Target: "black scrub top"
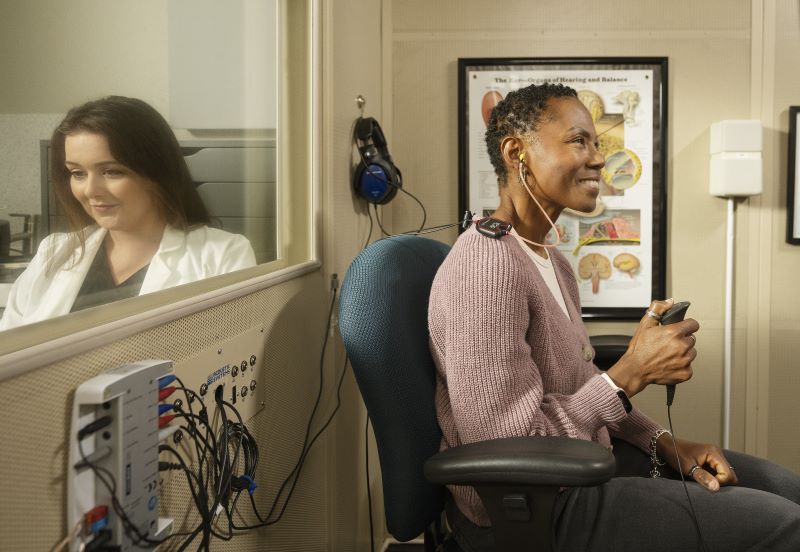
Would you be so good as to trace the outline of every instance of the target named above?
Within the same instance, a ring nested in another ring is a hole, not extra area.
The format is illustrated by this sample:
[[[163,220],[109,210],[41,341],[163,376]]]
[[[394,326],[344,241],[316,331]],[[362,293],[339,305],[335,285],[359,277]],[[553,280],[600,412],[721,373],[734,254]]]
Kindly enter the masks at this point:
[[[146,274],[149,264],[145,266],[124,281],[117,285],[114,281],[109,264],[105,248],[101,247],[98,251],[89,270],[71,310],[73,312],[100,305],[132,297],[138,296]]]

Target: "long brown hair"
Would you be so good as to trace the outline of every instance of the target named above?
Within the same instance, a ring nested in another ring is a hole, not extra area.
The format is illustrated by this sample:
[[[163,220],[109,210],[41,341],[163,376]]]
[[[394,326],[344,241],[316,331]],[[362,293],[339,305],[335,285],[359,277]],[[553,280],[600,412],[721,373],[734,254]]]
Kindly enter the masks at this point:
[[[155,183],[154,200],[170,226],[186,231],[192,227],[210,223],[210,216],[197,191],[175,135],[166,120],[152,107],[142,100],[120,96],[109,96],[72,108],[54,131],[51,141],[50,170],[56,199],[67,216],[69,227],[80,246],[82,258],[85,241],[85,228],[94,222],[71,192],[70,174],[65,165],[65,140],[68,135],[84,132],[102,135],[107,139],[110,151],[116,161]]]

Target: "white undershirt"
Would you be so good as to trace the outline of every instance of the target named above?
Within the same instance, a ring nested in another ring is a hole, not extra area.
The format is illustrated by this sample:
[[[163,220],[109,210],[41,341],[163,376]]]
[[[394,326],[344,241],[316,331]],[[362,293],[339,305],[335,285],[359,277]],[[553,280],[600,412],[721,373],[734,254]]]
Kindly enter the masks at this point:
[[[563,294],[558,283],[550,255],[546,259],[541,257],[532,250],[527,243],[523,241],[513,228],[510,233],[515,238],[539,271],[552,295],[568,319],[570,318],[564,299]]]
[[[549,290],[567,317],[570,318],[564,299],[563,294],[558,283],[550,255],[545,259],[534,252],[520,237],[512,227],[511,234],[515,238],[539,271]],[[601,375],[604,381],[616,392],[620,389],[604,371]]]

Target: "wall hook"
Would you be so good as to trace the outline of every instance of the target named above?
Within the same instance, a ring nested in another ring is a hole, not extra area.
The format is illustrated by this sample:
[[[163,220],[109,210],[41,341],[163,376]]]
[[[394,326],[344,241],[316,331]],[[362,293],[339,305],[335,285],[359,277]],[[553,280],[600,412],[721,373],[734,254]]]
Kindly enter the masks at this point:
[[[355,99],[355,101],[359,109],[361,114],[362,119],[364,115],[364,107],[366,103],[366,102],[365,98],[361,95],[359,94]]]

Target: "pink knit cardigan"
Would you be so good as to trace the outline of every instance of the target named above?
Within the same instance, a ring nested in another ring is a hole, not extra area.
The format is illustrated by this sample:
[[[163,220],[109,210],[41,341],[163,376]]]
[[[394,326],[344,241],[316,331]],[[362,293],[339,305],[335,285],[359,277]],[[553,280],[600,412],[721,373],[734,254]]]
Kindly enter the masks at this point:
[[[566,317],[531,260],[512,236],[495,239],[480,235],[473,226],[461,235],[436,275],[431,292],[428,317],[431,349],[437,368],[436,406],[439,423],[443,433],[441,449],[495,438],[532,435],[573,437],[610,445],[609,434],[626,440],[645,451],[659,426],[636,409],[627,415],[619,398],[592,362],[593,350],[581,318],[578,288],[569,262],[560,252],[550,249],[557,278],[571,319]],[[485,526],[491,524],[474,488],[452,486],[451,491],[460,510],[476,524]]]

